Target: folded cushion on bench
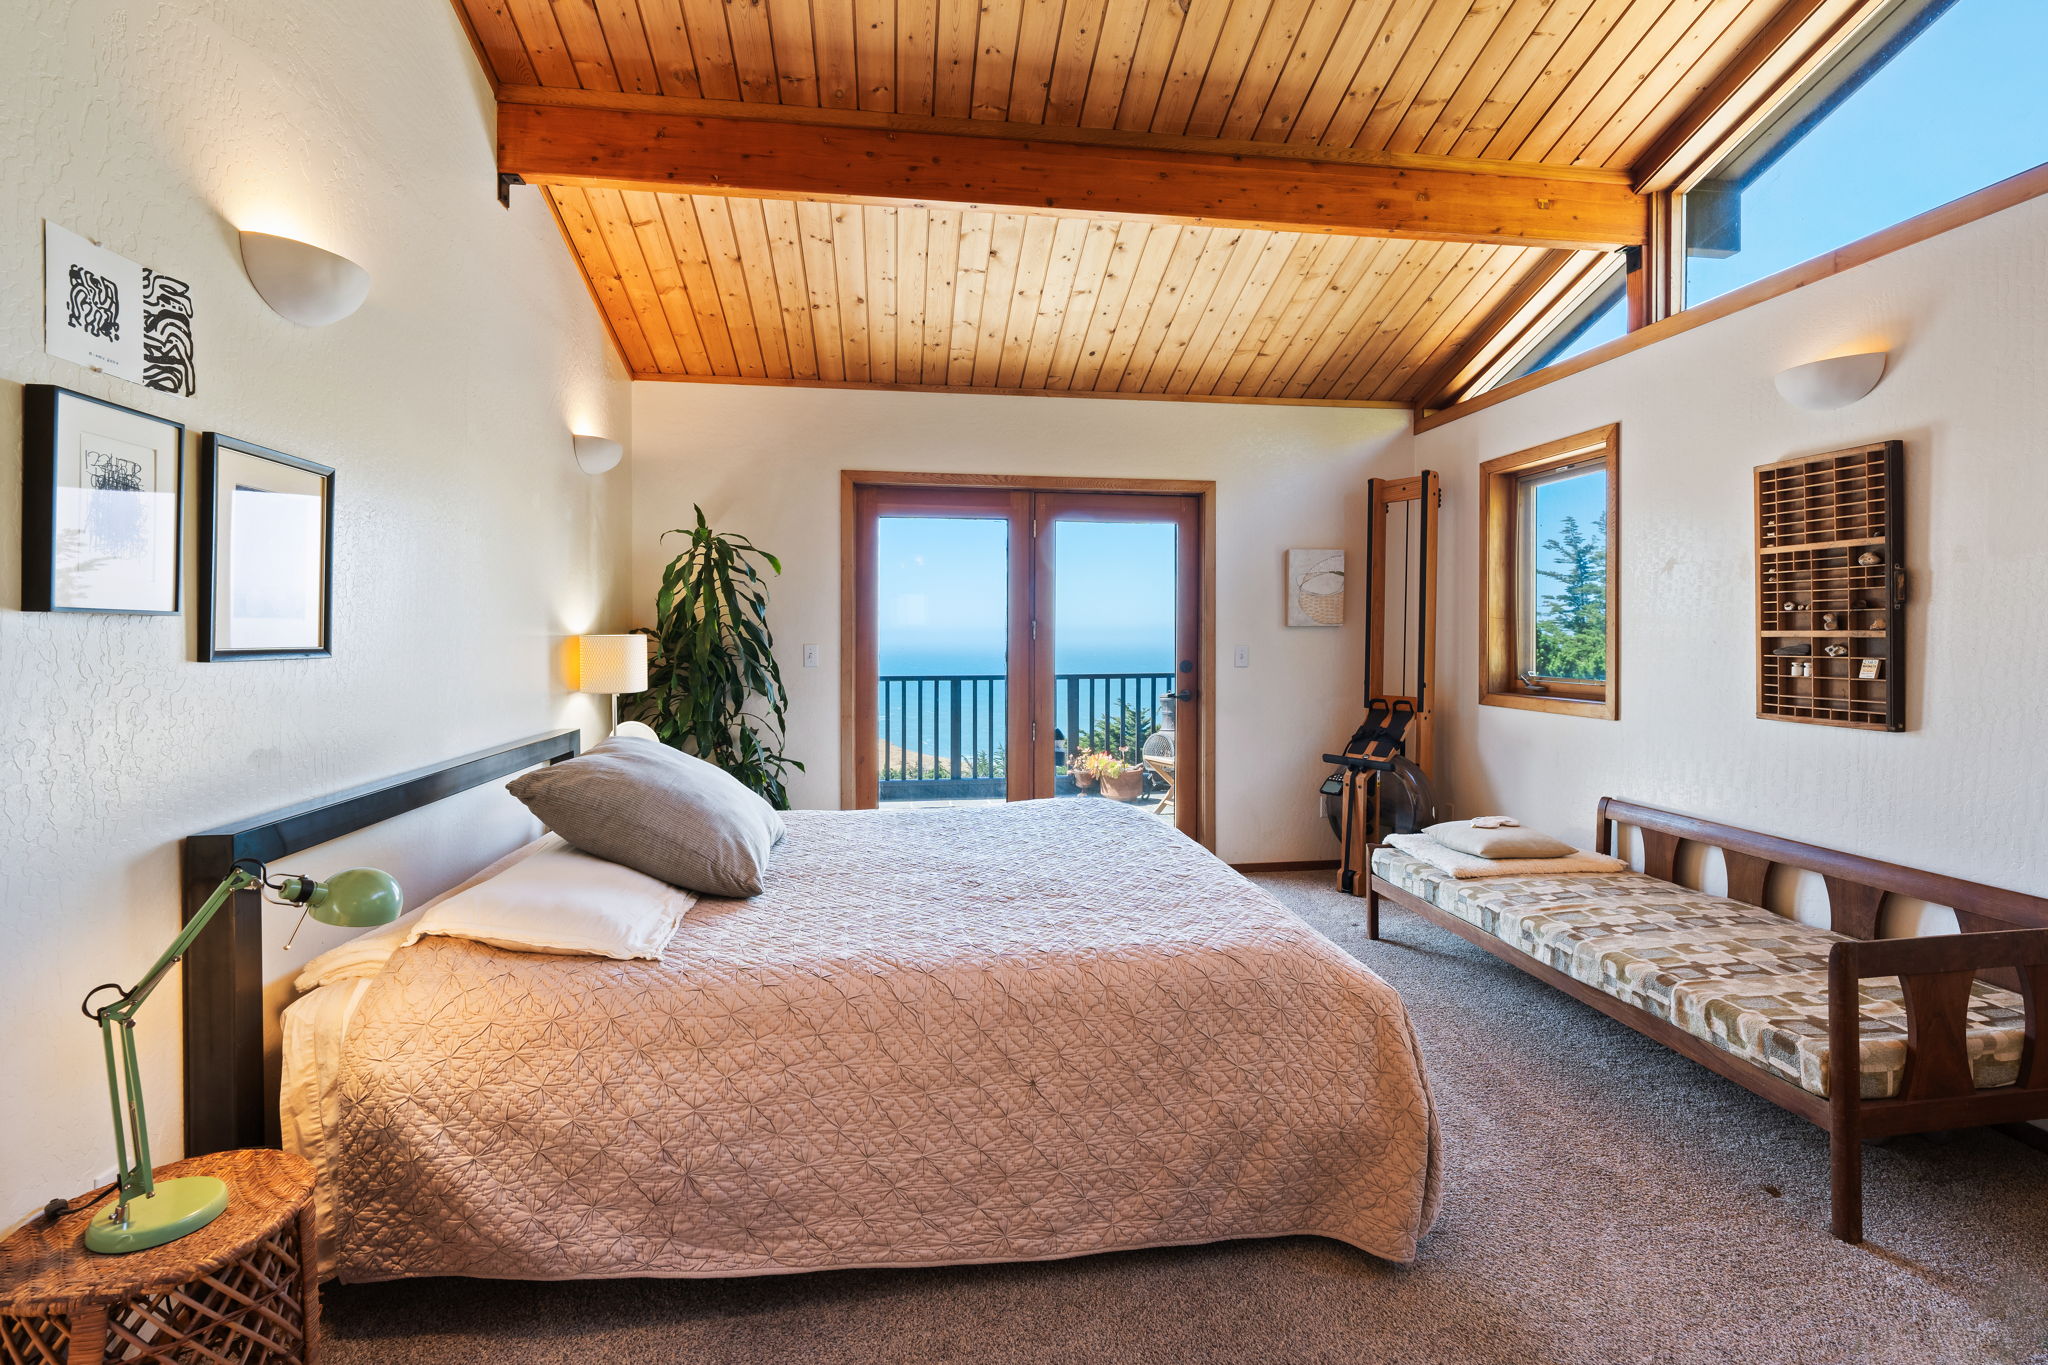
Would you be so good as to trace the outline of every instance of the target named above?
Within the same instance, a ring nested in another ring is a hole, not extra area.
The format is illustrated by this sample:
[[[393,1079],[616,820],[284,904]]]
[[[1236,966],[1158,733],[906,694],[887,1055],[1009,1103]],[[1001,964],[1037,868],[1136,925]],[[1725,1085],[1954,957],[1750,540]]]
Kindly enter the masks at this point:
[[[1461,881],[1397,850],[1381,847],[1372,859],[1375,874],[1561,973],[1647,1012],[1817,1095],[1827,1095],[1827,954],[1844,937],[1741,902],[1688,889],[1636,873],[1580,874]],[[1981,1089],[2015,1082],[2024,1036],[2024,1007],[2019,995],[1977,982],[1969,1011],[1968,1043],[1974,1079]],[[1897,978],[1866,979],[1862,989],[1861,1092],[1866,1099],[1897,1095],[1906,1057],[1906,1020]]]

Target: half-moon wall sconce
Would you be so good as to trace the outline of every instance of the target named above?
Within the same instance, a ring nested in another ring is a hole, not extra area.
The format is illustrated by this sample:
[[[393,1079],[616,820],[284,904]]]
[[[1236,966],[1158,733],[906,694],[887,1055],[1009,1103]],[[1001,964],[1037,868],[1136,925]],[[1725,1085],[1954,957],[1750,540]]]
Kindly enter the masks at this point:
[[[1884,374],[1888,353],[1879,351],[1829,358],[1793,367],[1779,373],[1775,379],[1776,387],[1783,398],[1797,408],[1812,411],[1835,409],[1860,400],[1874,389]]]
[[[244,230],[239,235],[245,273],[267,304],[283,318],[306,327],[322,327],[341,320],[356,312],[367,296],[371,278],[361,266],[339,255],[299,240]]]
[[[580,469],[586,474],[597,475],[608,472],[621,462],[624,453],[622,442],[596,435],[572,434],[575,459]]]

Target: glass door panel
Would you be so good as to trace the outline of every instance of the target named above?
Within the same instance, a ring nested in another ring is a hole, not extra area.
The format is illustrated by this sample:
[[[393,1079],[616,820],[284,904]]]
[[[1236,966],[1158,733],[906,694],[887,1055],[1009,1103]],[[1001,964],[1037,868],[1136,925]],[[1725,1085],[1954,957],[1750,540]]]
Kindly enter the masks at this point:
[[[1005,800],[1010,700],[1009,678],[1010,524],[1007,518],[882,515],[876,519],[876,728],[879,805],[950,804]]]
[[[1132,494],[1042,494],[1034,500],[1038,558],[1035,722],[1053,741],[1039,746],[1035,790],[1046,797],[1114,800],[1158,815],[1192,832],[1199,814],[1193,802],[1175,802],[1176,789],[1194,791],[1189,777],[1200,757],[1195,688],[1199,619],[1196,502],[1190,497]]]
[[[849,673],[852,726],[842,798],[851,806],[947,805],[1020,799],[1032,794],[1017,761],[1029,747],[1029,676],[1030,501],[1028,493],[974,487],[859,486],[856,490],[851,584],[854,627]]]
[[[1053,521],[1050,528],[1054,568],[1053,651],[1054,796],[1108,796],[1155,810],[1170,787],[1159,760],[1172,760],[1176,646],[1177,527],[1170,522]]]

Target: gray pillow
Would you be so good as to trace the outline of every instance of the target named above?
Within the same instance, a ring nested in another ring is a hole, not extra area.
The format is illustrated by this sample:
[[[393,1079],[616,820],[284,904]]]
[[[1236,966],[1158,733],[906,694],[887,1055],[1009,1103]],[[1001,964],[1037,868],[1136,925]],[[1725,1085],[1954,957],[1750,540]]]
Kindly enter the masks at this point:
[[[1469,821],[1452,821],[1431,826],[1423,832],[1455,851],[1487,859],[1541,859],[1567,856],[1577,851],[1573,846],[1538,832],[1517,826],[1496,828],[1473,828]]]
[[[582,755],[520,776],[507,787],[550,829],[581,850],[683,888],[714,896],[745,897],[760,894],[772,846],[784,835],[784,822],[768,802],[717,766],[652,740],[613,736]]]

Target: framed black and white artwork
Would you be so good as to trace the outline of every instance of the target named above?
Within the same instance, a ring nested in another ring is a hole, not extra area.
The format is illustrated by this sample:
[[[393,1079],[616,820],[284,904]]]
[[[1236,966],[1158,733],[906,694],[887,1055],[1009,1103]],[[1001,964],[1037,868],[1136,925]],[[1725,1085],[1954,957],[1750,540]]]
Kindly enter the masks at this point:
[[[24,388],[23,610],[174,615],[180,610],[183,425],[52,385],[32,384]]]
[[[330,656],[331,652],[333,469],[212,431],[203,437],[201,459],[199,660],[208,661]]]

